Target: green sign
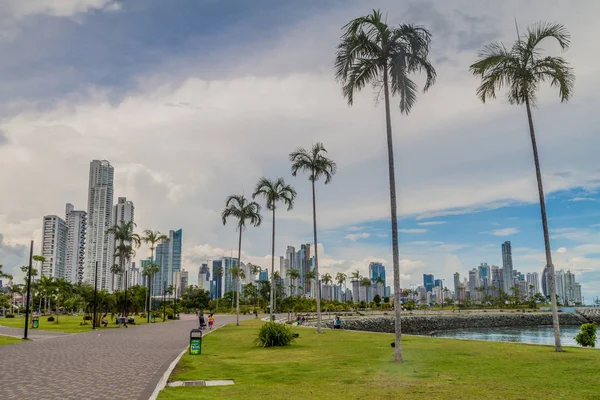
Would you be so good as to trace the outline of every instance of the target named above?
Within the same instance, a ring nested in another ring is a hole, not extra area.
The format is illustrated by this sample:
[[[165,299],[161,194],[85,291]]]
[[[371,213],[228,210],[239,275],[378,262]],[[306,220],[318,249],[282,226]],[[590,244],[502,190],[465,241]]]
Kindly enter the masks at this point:
[[[153,314],[151,317],[151,323],[155,323],[155,317]]]
[[[190,340],[190,349],[189,354],[193,355],[197,355],[201,354],[201,339],[199,338],[193,338],[191,339]]]
[[[33,321],[33,328],[36,329],[39,327],[39,320],[35,319]]]

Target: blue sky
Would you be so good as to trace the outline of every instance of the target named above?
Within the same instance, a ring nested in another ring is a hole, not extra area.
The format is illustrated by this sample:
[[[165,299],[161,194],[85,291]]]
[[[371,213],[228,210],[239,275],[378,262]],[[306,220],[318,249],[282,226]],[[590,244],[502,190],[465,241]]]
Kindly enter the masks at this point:
[[[471,1],[269,1],[47,0],[35,3],[9,0],[0,3],[0,182],[12,195],[0,197],[0,263],[17,274],[26,257],[26,244],[41,237],[41,217],[47,214],[62,214],[66,201],[86,209],[89,160],[108,159],[115,167],[115,196],[126,196],[136,204],[136,218],[140,229],[184,229],[184,263],[195,282],[199,261],[229,253],[237,246],[234,228],[220,224],[219,215],[226,195],[251,192],[259,176],[284,177],[300,192],[294,211],[278,213],[276,251],[283,256],[286,246],[311,241],[310,187],[306,178],[291,178],[287,153],[321,140],[338,163],[339,171],[330,185],[317,187],[322,271],[367,271],[368,261],[380,260],[390,268],[389,204],[383,110],[371,88],[365,88],[352,108],[347,106],[333,77],[333,58],[343,24],[378,7],[387,13],[388,22],[425,24],[433,32],[432,59],[438,72],[438,83],[420,99],[410,116],[393,115],[400,221],[402,283],[419,283],[424,272],[448,279],[457,271],[463,274],[481,262],[501,264],[500,244],[506,240],[512,241],[515,267],[523,272],[541,271],[545,261],[531,150],[524,110],[509,106],[504,96],[483,106],[475,96],[476,80],[467,72],[479,49],[489,41],[514,41],[514,16],[522,28],[538,20],[561,21],[573,34],[572,48],[564,55],[571,63],[577,76],[574,99],[561,105],[554,90],[543,86],[534,116],[550,216],[553,255],[557,268],[574,270],[587,298],[597,295],[600,282],[600,231],[598,147],[600,68],[600,44],[586,39],[598,35],[596,16],[600,8],[593,0],[547,7],[543,0],[475,3]],[[270,224],[244,232],[244,260],[269,265]]]

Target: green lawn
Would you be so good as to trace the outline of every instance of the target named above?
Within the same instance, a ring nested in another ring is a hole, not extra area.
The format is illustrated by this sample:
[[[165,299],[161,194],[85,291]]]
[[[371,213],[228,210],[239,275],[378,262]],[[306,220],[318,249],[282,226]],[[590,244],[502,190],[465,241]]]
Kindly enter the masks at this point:
[[[83,316],[63,315],[65,316],[59,316],[57,324],[56,321],[50,322],[47,321],[48,316],[41,316],[39,319],[39,329],[41,330],[62,332],[69,333],[78,333],[90,331],[92,327],[91,321],[86,321],[88,325],[80,325],[83,320]],[[15,316],[15,318],[0,318],[0,326],[5,326],[23,328],[25,319],[24,316]],[[98,328],[101,329],[113,329],[118,327],[113,319],[112,322],[109,315],[107,318],[109,324],[107,328]],[[146,324],[146,318],[135,317],[136,326]],[[156,318],[157,323],[161,322],[162,318]]]
[[[253,345],[260,320],[243,321],[239,328],[229,324],[204,338],[202,355],[196,356],[184,355],[170,379],[177,380],[233,379],[237,384],[223,387],[189,387],[167,388],[160,393],[159,400],[218,399],[314,399],[487,399],[598,399],[600,391],[600,352],[596,349],[566,348],[564,353],[555,353],[552,347],[546,346],[485,342],[403,336],[405,363],[393,364],[392,334],[326,330],[321,336],[311,329],[296,328],[301,337],[291,347],[264,349]]]
[[[24,340],[16,338],[8,336],[4,336],[0,335],[0,346],[9,344],[22,342]]]

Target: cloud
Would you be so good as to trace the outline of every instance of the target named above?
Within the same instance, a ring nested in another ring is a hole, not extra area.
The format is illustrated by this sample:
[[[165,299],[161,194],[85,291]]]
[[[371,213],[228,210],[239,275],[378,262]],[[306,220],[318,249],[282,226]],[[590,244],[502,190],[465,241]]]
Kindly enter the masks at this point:
[[[572,202],[587,201],[591,201],[595,200],[594,198],[590,197],[575,197],[568,200]]]
[[[416,225],[424,226],[428,226],[439,225],[446,224],[446,221],[429,221],[425,222],[420,222]]]
[[[568,250],[564,247],[561,247],[557,249],[556,252],[559,253],[566,253],[567,251]]]
[[[508,236],[516,234],[520,232],[519,229],[515,228],[502,228],[504,229],[499,229],[488,232],[486,233],[496,236]]]
[[[411,229],[398,229],[398,232],[402,233],[415,234],[419,234],[426,233],[427,231],[427,229],[422,229],[415,228]]]
[[[371,236],[369,233],[358,233],[356,234],[348,234],[348,235],[344,237],[349,240],[354,242],[358,240],[359,239],[363,239],[367,238]]]

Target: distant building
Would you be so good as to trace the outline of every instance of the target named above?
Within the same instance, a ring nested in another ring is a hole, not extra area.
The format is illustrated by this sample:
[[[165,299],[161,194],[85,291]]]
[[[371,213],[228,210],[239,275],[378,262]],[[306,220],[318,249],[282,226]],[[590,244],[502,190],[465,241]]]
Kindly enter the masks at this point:
[[[534,273],[527,273],[526,276],[526,280],[527,284],[532,286],[533,288],[528,287],[528,293],[529,295],[533,295],[539,293],[540,293],[540,288],[538,275],[535,271]]]
[[[268,270],[266,269],[259,271],[259,281],[268,281]]]
[[[386,275],[385,268],[383,264],[378,262],[371,262],[369,265],[369,278],[371,279],[373,296],[378,295],[383,298],[385,294],[386,279]],[[378,280],[382,280],[382,283],[378,283]]]
[[[506,241],[501,246],[502,250],[503,270],[503,290],[508,293],[510,292],[510,289],[513,285],[513,267],[512,258],[511,241]]]
[[[180,229],[176,231],[171,230],[169,233],[169,241],[163,241],[156,246],[155,259],[155,263],[160,267],[160,272],[155,275],[153,286],[153,296],[162,296],[165,289],[174,284],[174,272],[181,270],[182,236],[182,230]]]
[[[453,278],[454,276],[454,290],[455,294],[457,294],[460,286],[461,286],[460,278],[460,274],[457,272],[455,272]]]
[[[85,267],[85,252],[87,224],[87,212],[74,210],[74,206],[68,202],[66,205],[66,224],[68,229],[65,264],[65,274],[64,278],[68,281],[75,284],[83,284]]]
[[[425,287],[425,291],[427,292],[431,292],[433,290],[434,284],[434,275],[432,274],[423,274],[423,286]]]
[[[443,280],[441,279],[435,279],[434,282],[434,288],[437,287],[443,288],[444,284]]]
[[[222,298],[223,294],[223,276],[224,272],[222,260],[212,260],[212,276],[211,297],[214,299],[218,298]]]
[[[184,269],[182,269],[181,272],[181,293],[183,293],[183,291],[189,284],[189,272]]]
[[[112,220],[111,226],[122,226],[129,222],[134,223],[134,206],[132,201],[128,201],[125,197],[119,197],[117,204],[113,207]],[[111,283],[114,282],[114,286],[112,290],[124,290],[124,287],[121,281],[122,277],[121,276],[117,276],[111,278]],[[131,262],[125,260],[123,266],[125,275],[130,275]],[[120,264],[119,257],[114,257],[114,264]],[[119,243],[113,241],[112,249],[116,249]],[[131,282],[130,277],[127,281]]]
[[[45,259],[41,266],[40,276],[44,276],[52,278],[65,279],[65,269],[67,246],[68,228],[66,222],[61,218],[55,215],[43,216],[42,239],[42,255]]]

